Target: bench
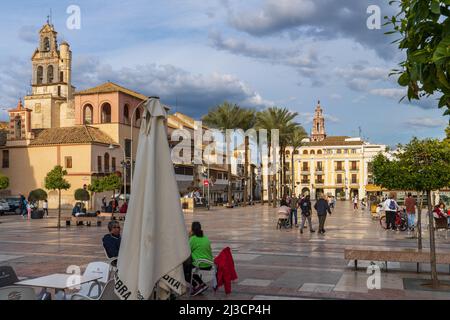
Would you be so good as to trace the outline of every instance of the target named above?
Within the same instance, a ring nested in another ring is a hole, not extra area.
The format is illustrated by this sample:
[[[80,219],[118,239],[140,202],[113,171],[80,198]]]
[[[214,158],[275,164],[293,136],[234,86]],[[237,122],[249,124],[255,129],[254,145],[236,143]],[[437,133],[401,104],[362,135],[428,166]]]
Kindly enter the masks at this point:
[[[347,260],[354,260],[355,266],[355,272],[357,269],[357,264],[358,260],[369,261],[386,261],[386,272],[388,271],[387,262],[413,262],[417,263],[417,271],[419,274],[419,269],[420,263],[430,263],[430,252],[427,250],[422,250],[410,248],[398,249],[393,249],[374,247],[367,247],[363,248],[345,248],[344,257]],[[436,264],[449,264],[449,274],[450,272],[450,253],[436,252]]]
[[[87,226],[91,226],[93,224],[99,226],[101,226],[103,221],[105,220],[104,217],[98,216],[100,217],[75,217],[71,216],[73,217],[68,217],[64,218],[66,222],[66,226],[70,226],[72,222],[75,226],[79,225],[81,222],[84,226],[85,222]]]
[[[114,220],[124,221],[126,216],[126,214],[124,213],[119,213],[115,212],[117,213],[100,213],[99,217],[101,217],[105,219]]]

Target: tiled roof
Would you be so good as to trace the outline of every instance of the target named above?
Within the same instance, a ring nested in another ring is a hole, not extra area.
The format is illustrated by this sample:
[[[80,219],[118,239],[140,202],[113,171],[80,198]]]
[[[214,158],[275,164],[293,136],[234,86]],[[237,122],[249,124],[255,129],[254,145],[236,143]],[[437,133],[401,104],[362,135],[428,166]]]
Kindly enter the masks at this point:
[[[103,84],[96,87],[95,87],[81,91],[75,93],[75,95],[85,95],[103,93],[121,92],[128,95],[135,97],[142,100],[146,100],[149,98],[144,95],[140,94],[136,92],[111,82],[108,82]]]
[[[86,126],[76,126],[72,127],[57,128],[43,129],[34,129],[35,139],[31,140],[30,146],[48,145],[69,144],[87,144],[91,143],[112,144],[117,144],[114,140],[106,134],[97,128]]]
[[[350,137],[346,136],[329,136],[331,137],[326,137],[323,141],[313,142],[307,143],[306,146],[314,147],[315,146],[352,146],[363,145],[363,141],[345,141],[346,139],[350,139]]]

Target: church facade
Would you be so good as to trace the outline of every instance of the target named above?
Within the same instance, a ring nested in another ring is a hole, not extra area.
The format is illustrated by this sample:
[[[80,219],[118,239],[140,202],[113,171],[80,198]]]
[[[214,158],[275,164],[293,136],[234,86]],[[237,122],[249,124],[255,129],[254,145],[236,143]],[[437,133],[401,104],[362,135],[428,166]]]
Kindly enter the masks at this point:
[[[23,194],[27,196],[30,191],[39,188],[45,189],[45,177],[56,165],[60,165],[69,173],[65,178],[71,185],[70,189],[62,192],[62,202],[65,207],[72,207],[74,203],[74,190],[90,185],[94,179],[113,173],[129,176],[131,154],[136,155],[140,121],[142,113],[140,106],[148,97],[110,82],[78,92],[72,84],[72,54],[69,44],[65,42],[58,44],[57,34],[53,25],[46,23],[39,32],[38,47],[32,55],[32,93],[19,101],[16,107],[9,110],[9,123],[0,133],[0,152],[2,164],[1,172],[10,179],[10,185],[6,193],[14,195]],[[47,191],[49,195],[49,208],[57,208],[57,191]],[[100,202],[102,194],[94,202]]]

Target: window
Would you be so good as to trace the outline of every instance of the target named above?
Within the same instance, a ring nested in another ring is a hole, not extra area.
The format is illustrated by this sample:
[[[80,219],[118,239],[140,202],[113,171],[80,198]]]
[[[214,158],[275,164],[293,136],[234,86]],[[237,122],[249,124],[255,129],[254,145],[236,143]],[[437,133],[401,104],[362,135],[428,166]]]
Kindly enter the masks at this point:
[[[54,68],[51,64],[49,67],[48,65],[47,72],[47,81],[48,83],[52,83],[54,79]]]
[[[3,150],[2,168],[9,168],[9,150]]]
[[[323,176],[321,175],[317,175],[317,182],[315,182],[321,184],[324,183],[323,178]]]
[[[108,103],[106,103],[102,105],[102,123],[111,123],[111,105]]]
[[[98,156],[97,165],[97,170],[98,172],[102,172],[103,171],[102,168],[102,157],[100,156]]]
[[[336,164],[336,170],[339,171],[343,171],[343,162],[341,161],[337,161]]]
[[[46,51],[50,51],[50,41],[48,37],[45,37],[43,43],[43,50]]]
[[[39,66],[37,69],[36,79],[37,83],[38,84],[42,84],[43,82],[43,77],[44,71],[42,66]]]
[[[297,150],[295,150],[294,153],[294,155],[299,155],[299,151]]]
[[[337,174],[337,181],[336,179],[337,184],[342,184],[343,182],[342,178],[342,174]]]
[[[307,162],[303,162],[302,169],[304,171],[309,171],[308,164]]]
[[[352,161],[351,164],[351,170],[358,170],[357,162],[356,161]]]
[[[341,149],[337,149],[337,154],[341,154],[342,152],[342,150]]]
[[[15,139],[19,139],[18,140],[22,139],[22,120],[19,114],[15,117],[14,124]]]
[[[60,96],[61,96],[61,86],[58,86],[58,90],[57,95]]]
[[[110,155],[107,153],[105,153],[104,158],[104,164],[105,172],[108,173],[110,172]]]
[[[322,162],[317,162],[317,171],[323,171],[323,166]]]
[[[290,152],[288,149],[286,152],[286,156],[289,157],[290,156]]]
[[[314,155],[315,153],[314,149],[313,151],[312,149],[310,152],[311,155]]]
[[[64,82],[64,73],[62,70],[60,73],[60,80],[58,81],[63,82]]]
[[[93,109],[92,105],[89,104],[84,107],[83,124],[86,125],[91,125],[93,122]]]
[[[111,166],[112,168],[112,172],[116,172],[117,171],[116,168],[116,158],[114,157],[112,157],[112,162]]]
[[[309,182],[309,176],[307,175],[303,175],[302,178],[302,183],[304,184],[308,184]]]
[[[35,105],[34,112],[37,113],[41,113],[41,105],[42,104],[38,103],[36,104]]]
[[[356,154],[357,149],[356,151],[356,149],[352,149],[351,152],[352,154]]]
[[[132,149],[131,140],[129,139],[125,139],[125,155],[127,158],[131,158],[131,154],[132,150],[130,149]]]
[[[129,118],[129,107],[127,103],[124,107],[124,111],[123,114],[124,118],[124,122],[125,124],[129,124],[130,123]]]
[[[352,174],[351,181],[352,185],[353,184],[359,183],[357,181],[357,175],[356,174]]]
[[[135,125],[138,126],[140,125],[141,115],[139,108],[137,111],[136,109],[135,121]]]
[[[72,157],[65,157],[65,166],[67,169],[71,169],[72,167]]]
[[[304,155],[308,155],[308,151],[306,150],[304,150],[303,153]]]
[[[321,155],[322,154],[322,150],[318,150],[317,152],[318,156],[320,154]]]

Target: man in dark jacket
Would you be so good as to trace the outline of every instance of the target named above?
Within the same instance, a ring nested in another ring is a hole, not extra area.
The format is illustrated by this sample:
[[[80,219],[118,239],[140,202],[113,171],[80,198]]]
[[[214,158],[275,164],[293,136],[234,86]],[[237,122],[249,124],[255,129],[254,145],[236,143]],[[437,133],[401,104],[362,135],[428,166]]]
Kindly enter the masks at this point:
[[[121,241],[120,229],[121,230],[119,222],[115,221],[111,221],[108,225],[108,228],[110,233],[104,236],[103,239],[103,245],[109,259],[118,257]]]
[[[331,211],[329,207],[328,203],[324,195],[322,195],[319,199],[314,206],[317,212],[319,220],[319,234],[323,234],[326,232],[325,231],[324,227],[326,218],[328,212],[331,216]]]

